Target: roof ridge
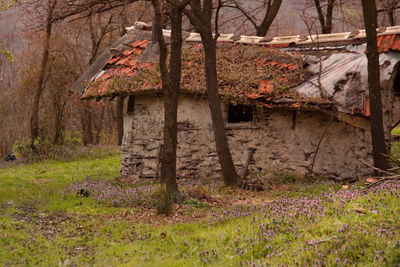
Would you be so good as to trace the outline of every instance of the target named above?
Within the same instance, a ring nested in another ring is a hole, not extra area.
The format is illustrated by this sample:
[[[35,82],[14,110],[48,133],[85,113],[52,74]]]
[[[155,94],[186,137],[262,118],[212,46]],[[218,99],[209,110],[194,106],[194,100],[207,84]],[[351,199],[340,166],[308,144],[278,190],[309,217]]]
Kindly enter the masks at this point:
[[[271,38],[255,36],[241,35],[221,33],[218,39],[219,42],[224,42],[244,44],[280,46],[287,47],[291,45],[300,46],[308,46],[316,44],[331,43],[355,42],[366,39],[366,35],[365,30],[355,30],[357,31],[325,34],[304,34],[276,37],[271,37]],[[400,34],[400,25],[396,26],[377,28],[378,36],[397,34]],[[127,31],[136,30],[140,30],[151,31],[152,26],[140,21],[136,21],[134,25],[135,26],[127,27]],[[184,36],[184,40],[188,42],[201,42],[201,38],[199,33],[185,32]],[[170,38],[171,34],[171,30],[163,30],[164,37]]]

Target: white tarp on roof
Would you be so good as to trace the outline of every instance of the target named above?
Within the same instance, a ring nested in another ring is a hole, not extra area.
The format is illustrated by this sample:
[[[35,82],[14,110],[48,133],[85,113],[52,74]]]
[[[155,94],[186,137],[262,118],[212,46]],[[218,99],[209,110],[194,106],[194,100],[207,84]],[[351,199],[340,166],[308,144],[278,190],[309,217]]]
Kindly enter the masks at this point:
[[[365,52],[366,44],[361,45],[351,45],[346,48],[346,52],[335,53],[327,58],[322,58],[322,68],[321,75],[318,75],[321,67],[318,59],[311,62],[308,70],[315,74],[312,78],[295,88],[302,94],[308,97],[320,97],[319,83],[334,101],[338,102],[338,111],[350,113],[353,108],[362,107],[363,98],[368,95],[368,83],[367,58]],[[390,52],[380,54],[381,76],[381,81],[390,79],[394,67],[400,60],[400,53]]]

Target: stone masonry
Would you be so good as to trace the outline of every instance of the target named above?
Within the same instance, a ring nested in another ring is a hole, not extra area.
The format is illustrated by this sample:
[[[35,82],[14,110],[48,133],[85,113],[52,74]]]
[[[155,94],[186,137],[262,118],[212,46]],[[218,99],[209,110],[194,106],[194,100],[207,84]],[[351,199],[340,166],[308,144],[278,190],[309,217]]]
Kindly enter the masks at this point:
[[[321,137],[331,118],[326,115],[314,112],[279,110],[270,110],[266,111],[253,111],[254,119],[252,123],[227,124],[227,133],[233,158],[238,171],[244,166],[249,148],[256,148],[249,170],[263,173],[278,171],[289,173],[306,174],[311,166],[315,151]],[[178,127],[177,171],[179,176],[201,176],[220,175],[220,167],[216,152],[210,114],[207,99],[184,96],[179,96]],[[163,136],[163,97],[136,96],[134,114],[127,114],[125,120],[125,132],[123,140],[121,167],[121,177],[154,177],[158,160],[159,149]],[[370,170],[361,164],[356,157],[372,163],[370,136],[369,131],[357,128],[340,121],[333,121],[329,127],[328,131],[321,143],[315,162],[314,172],[324,176],[343,177],[357,177],[368,174]]]

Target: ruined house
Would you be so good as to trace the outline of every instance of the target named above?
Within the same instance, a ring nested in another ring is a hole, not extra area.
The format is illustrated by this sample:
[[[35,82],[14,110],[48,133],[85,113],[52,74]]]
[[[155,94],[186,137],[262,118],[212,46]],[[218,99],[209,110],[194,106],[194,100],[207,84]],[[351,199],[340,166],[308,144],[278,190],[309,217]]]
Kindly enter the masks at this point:
[[[226,130],[234,162],[239,172],[246,162],[248,151],[255,151],[249,168],[256,172],[266,172],[279,171],[304,174],[312,171],[319,175],[337,177],[358,177],[372,172],[357,159],[372,163],[372,150],[370,138],[369,105],[367,79],[366,37],[365,31],[361,31],[333,34],[278,37],[272,39],[250,36],[237,36],[222,33],[218,40],[218,68],[220,92],[226,124]],[[151,31],[139,23],[123,37],[106,50],[77,82],[75,86],[84,89],[82,99],[126,96],[127,108],[125,118],[121,165],[121,176],[153,177],[159,174],[160,148],[163,138],[163,96],[160,77],[157,67],[157,44],[151,41]],[[216,152],[205,85],[203,56],[200,36],[195,33],[184,33],[182,84],[179,100],[178,123],[177,171],[179,176],[195,176],[219,175],[220,168]],[[378,33],[380,57],[385,129],[388,143],[393,125],[400,119],[394,100],[400,92],[400,26],[381,29]],[[168,41],[171,32],[164,29],[164,34]]]

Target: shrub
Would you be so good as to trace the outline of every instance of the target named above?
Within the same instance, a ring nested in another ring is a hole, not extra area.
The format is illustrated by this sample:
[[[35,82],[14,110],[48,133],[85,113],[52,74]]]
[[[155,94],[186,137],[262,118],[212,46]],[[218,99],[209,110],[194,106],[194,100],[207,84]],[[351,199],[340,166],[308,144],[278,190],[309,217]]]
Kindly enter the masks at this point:
[[[116,155],[121,152],[118,148],[110,146],[109,147],[91,146],[83,147],[82,140],[80,132],[69,132],[65,135],[63,144],[61,145],[54,144],[51,139],[40,137],[33,141],[33,146],[30,139],[27,138],[14,143],[14,150],[19,158],[21,158],[28,162],[35,162],[48,159],[55,160],[71,160],[84,157],[91,158],[95,158]]]

